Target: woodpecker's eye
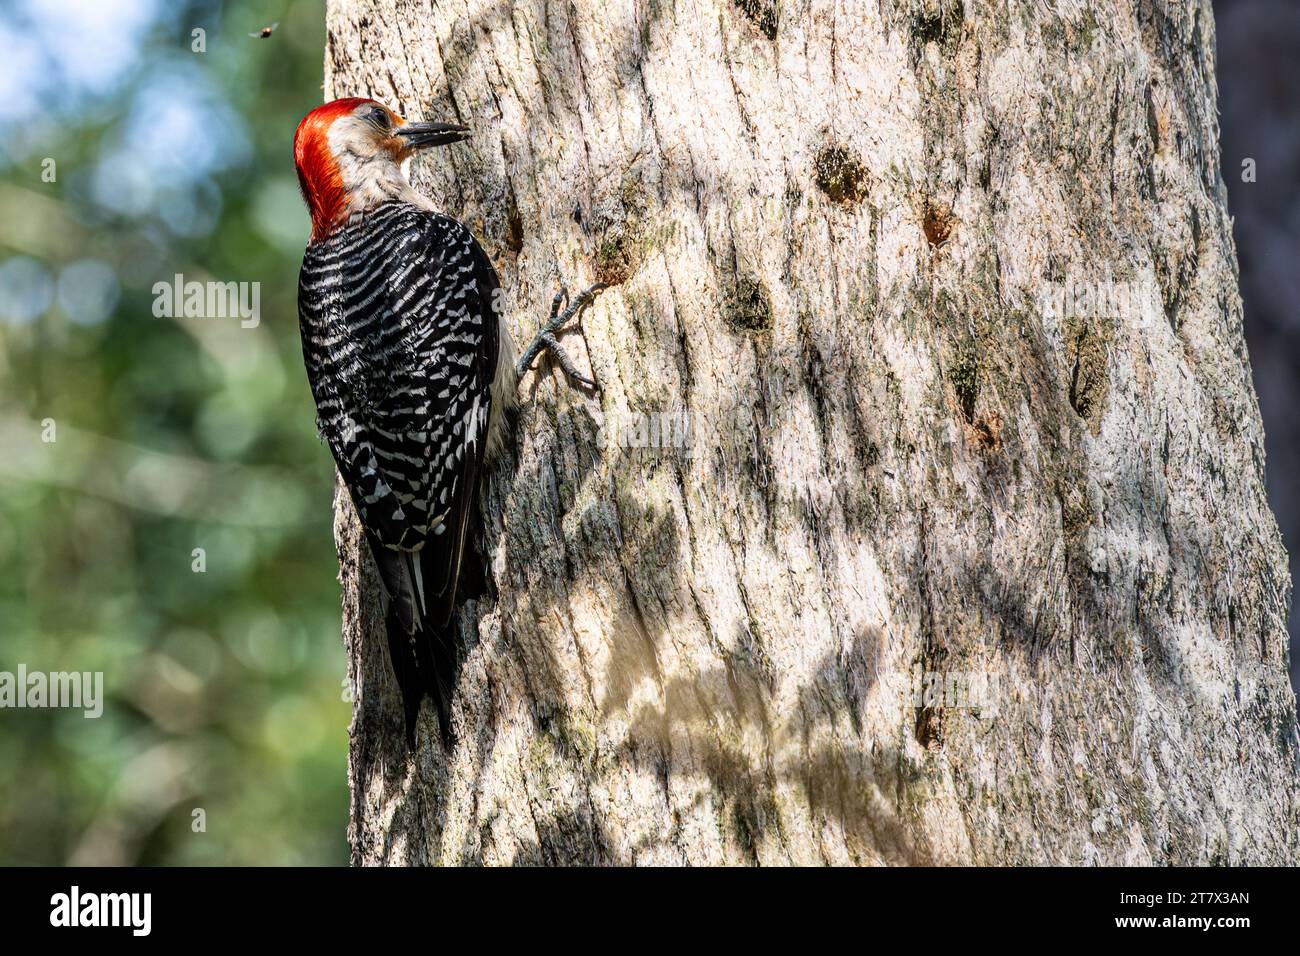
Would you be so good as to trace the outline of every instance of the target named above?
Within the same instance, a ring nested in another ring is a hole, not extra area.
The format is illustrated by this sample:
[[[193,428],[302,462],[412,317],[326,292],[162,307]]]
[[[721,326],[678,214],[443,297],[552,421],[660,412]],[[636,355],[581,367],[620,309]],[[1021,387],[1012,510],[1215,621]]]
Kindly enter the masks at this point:
[[[381,107],[376,106],[366,113],[366,118],[382,129],[388,130],[390,124],[390,119],[386,110]]]

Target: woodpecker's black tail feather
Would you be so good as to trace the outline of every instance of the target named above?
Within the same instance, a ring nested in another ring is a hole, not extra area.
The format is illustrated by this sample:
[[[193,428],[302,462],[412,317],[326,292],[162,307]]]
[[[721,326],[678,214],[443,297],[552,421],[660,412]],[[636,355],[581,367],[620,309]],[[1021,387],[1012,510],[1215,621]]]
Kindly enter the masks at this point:
[[[370,544],[385,592],[386,601],[385,624],[392,667],[403,698],[406,735],[409,749],[415,750],[416,728],[421,701],[426,694],[435,705],[442,742],[449,750],[452,740],[451,706],[458,668],[458,661],[453,621],[440,625],[426,617],[423,597],[427,590],[424,568],[417,553],[387,549],[372,540]]]

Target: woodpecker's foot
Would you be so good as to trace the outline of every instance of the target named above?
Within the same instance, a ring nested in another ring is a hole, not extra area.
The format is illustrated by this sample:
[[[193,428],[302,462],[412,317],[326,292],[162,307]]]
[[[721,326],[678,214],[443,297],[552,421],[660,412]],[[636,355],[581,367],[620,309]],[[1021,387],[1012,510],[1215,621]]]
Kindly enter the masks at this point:
[[[521,379],[541,352],[549,349],[568,378],[591,388],[595,388],[595,382],[579,373],[571,358],[563,349],[554,334],[571,319],[580,315],[582,311],[607,285],[603,283],[598,283],[585,290],[569,303],[567,287],[561,286],[553,300],[549,318],[533,341],[524,352],[516,367],[517,379]]]

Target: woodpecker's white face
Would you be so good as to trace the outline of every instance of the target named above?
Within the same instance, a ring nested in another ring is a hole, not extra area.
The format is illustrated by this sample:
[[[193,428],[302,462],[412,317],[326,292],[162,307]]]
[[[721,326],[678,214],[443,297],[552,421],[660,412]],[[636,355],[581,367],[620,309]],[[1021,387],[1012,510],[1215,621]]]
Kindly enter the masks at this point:
[[[302,191],[313,216],[313,242],[325,237],[354,215],[396,198],[422,205],[428,205],[409,185],[405,168],[411,155],[420,148],[459,142],[469,135],[466,126],[437,123],[409,123],[385,106],[369,99],[353,98],[333,101],[313,111],[300,123],[295,138],[295,157]]]
[[[348,199],[350,212],[360,212],[400,195],[408,187],[407,170],[410,151],[394,132],[400,125],[400,120],[379,104],[363,104],[351,112],[335,119],[328,130],[328,143]]]

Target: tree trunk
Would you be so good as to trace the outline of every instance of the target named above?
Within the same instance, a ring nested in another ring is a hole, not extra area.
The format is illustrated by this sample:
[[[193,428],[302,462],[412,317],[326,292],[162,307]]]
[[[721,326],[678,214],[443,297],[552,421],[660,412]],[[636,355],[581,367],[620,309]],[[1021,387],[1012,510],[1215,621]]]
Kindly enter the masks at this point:
[[[470,122],[473,140],[417,162],[414,183],[480,235],[499,270],[517,343],[532,337],[558,284],[612,283],[563,344],[599,385],[592,395],[567,386],[552,364],[525,380],[515,442],[485,484],[482,553],[490,592],[463,609],[453,752],[444,754],[426,707],[417,756],[407,756],[373,573],[345,494],[336,501],[345,637],[355,702],[350,759],[354,863],[855,863],[1108,864],[1293,863],[1298,860],[1297,725],[1286,660],[1290,576],[1263,485],[1263,435],[1244,345],[1233,241],[1219,164],[1211,3],[928,0],[494,1],[333,0],[328,13],[326,96],[373,95],[409,117]]]

